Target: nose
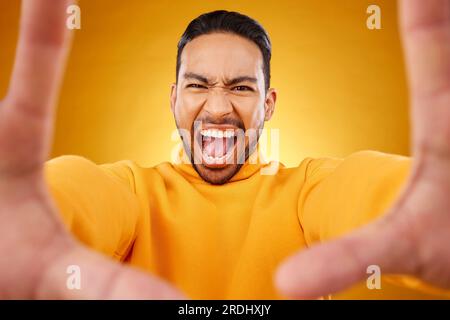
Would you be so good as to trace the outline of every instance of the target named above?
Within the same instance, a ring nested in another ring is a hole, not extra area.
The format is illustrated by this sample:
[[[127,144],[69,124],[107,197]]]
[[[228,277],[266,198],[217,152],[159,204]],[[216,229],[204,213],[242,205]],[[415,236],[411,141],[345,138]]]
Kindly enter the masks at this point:
[[[229,98],[228,95],[227,89],[219,87],[215,87],[213,88],[209,88],[208,93],[207,99],[204,105],[204,110],[210,114],[211,116],[219,118],[224,116],[233,112],[233,107]]]

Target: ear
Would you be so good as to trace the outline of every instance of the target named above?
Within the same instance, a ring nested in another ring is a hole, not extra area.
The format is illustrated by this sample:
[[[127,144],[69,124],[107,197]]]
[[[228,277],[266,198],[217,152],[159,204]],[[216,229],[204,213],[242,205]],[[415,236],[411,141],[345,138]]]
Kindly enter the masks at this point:
[[[172,113],[174,113],[176,103],[177,95],[177,87],[176,83],[173,83],[171,86],[170,102]]]
[[[267,93],[266,95],[265,104],[265,121],[269,121],[271,118],[274,112],[276,100],[277,98],[277,93],[275,89],[274,88],[270,88]]]

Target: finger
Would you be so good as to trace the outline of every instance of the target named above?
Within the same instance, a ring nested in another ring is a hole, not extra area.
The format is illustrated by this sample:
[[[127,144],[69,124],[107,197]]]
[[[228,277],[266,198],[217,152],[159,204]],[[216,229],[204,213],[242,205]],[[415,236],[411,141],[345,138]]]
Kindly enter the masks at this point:
[[[37,115],[47,115],[55,101],[61,81],[66,58],[70,42],[70,35],[65,25],[66,17],[66,8],[73,1],[65,0],[23,0],[21,18],[19,38],[9,91],[6,99],[10,105],[22,112]]]
[[[0,108],[0,172],[2,176],[19,174],[33,170],[45,161],[48,153],[52,126],[52,115],[62,78],[70,41],[70,36],[65,24],[67,5],[72,1],[64,0],[23,0],[22,7],[20,33],[12,75],[8,92]]]
[[[450,138],[450,22],[450,0],[402,0],[400,4],[400,17],[403,43],[409,83],[412,108],[413,139],[414,155],[427,149],[450,155],[448,142]]]
[[[450,89],[450,0],[402,0],[400,8],[400,16],[402,32],[409,78],[412,91],[415,97],[429,96],[440,93],[441,91]]]
[[[75,251],[64,253],[59,257],[47,268],[38,285],[37,285],[35,298],[42,299],[163,299],[187,299],[182,293],[167,282],[139,271],[133,268],[122,265],[82,247],[76,247]],[[79,283],[75,277],[79,275]]]
[[[408,266],[408,260],[404,258],[408,250],[409,244],[400,237],[393,230],[392,225],[383,220],[356,231],[349,235],[334,241],[313,246],[291,257],[278,269],[275,280],[275,284],[282,294],[290,298],[312,299],[340,291],[347,288],[353,284],[368,277],[367,270],[369,266],[378,266],[383,274],[409,270],[413,266]]]

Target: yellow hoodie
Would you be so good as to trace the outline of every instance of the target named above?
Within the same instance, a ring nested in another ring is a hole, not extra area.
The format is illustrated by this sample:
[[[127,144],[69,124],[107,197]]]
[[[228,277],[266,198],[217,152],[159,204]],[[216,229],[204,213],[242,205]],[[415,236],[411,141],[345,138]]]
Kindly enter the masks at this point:
[[[89,247],[121,261],[165,278],[182,290],[192,299],[274,299],[281,298],[276,292],[273,281],[274,272],[281,261],[291,254],[316,242],[331,239],[367,223],[382,214],[392,203],[405,181],[410,168],[410,158],[363,150],[344,159],[326,158],[303,160],[297,168],[286,168],[281,165],[275,175],[261,175],[263,165],[246,163],[228,183],[220,186],[211,185],[202,180],[191,165],[163,163],[154,167],[144,168],[130,161],[123,161],[112,164],[97,165],[81,157],[65,156],[51,160],[46,165],[47,181],[65,223],[73,234]],[[410,289],[416,287],[424,292],[423,285],[402,278],[400,282],[408,285],[401,288],[384,283],[381,290],[369,290],[363,285],[335,297],[340,298],[424,298],[428,297]]]

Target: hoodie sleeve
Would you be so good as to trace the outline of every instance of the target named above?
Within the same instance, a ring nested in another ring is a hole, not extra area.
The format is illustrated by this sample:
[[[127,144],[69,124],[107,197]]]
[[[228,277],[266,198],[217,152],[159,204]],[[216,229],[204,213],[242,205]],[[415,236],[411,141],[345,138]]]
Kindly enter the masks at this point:
[[[373,221],[383,215],[394,203],[406,182],[411,166],[411,158],[371,151],[362,151],[353,154],[344,159],[336,159],[330,158],[310,160],[307,170],[305,184],[299,200],[299,219],[304,232],[306,242],[308,246],[318,242],[323,242],[334,239]],[[382,280],[387,283],[428,294],[436,294],[450,297],[449,292],[432,287],[413,277],[400,275],[383,275]]]
[[[131,248],[136,236],[136,226],[141,209],[134,191],[132,171],[123,163],[118,163],[106,165],[98,165],[84,158],[76,156],[62,156],[47,162],[45,168],[46,181],[51,194],[59,210],[62,219],[69,230],[78,240],[93,249],[118,260],[123,260]]]

